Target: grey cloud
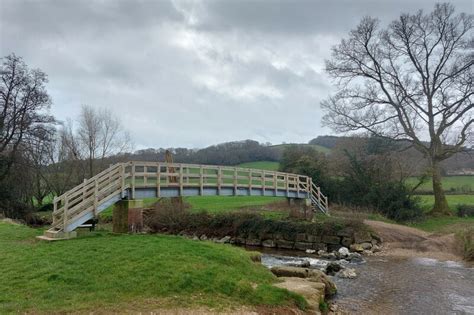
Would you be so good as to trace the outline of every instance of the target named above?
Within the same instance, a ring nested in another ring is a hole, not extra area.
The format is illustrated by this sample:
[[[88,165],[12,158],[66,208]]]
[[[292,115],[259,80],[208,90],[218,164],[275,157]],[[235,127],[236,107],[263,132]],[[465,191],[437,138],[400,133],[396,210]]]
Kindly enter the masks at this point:
[[[28,1],[22,0],[0,0],[0,57],[13,52],[23,57],[30,66],[41,68],[49,75],[48,89],[53,99],[52,111],[60,119],[74,118],[82,104],[111,108],[118,113],[131,132],[137,148],[178,146],[199,147],[226,141],[250,138],[266,142],[304,142],[319,134],[331,132],[320,125],[322,113],[318,103],[331,91],[331,84],[323,71],[324,59],[329,57],[331,45],[336,43],[367,14],[377,16],[384,22],[390,21],[402,11],[413,11],[420,8],[431,10],[435,1],[342,0],[338,1],[256,1],[143,1],[121,0],[117,1],[55,0]],[[460,11],[472,11],[472,2],[463,0],[454,2]]]

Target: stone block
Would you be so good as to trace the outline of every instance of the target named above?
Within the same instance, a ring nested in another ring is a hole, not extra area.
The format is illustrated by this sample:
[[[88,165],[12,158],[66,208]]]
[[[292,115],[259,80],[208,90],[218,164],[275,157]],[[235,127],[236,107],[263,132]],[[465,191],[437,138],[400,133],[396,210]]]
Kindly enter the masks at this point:
[[[276,243],[271,239],[267,239],[262,242],[262,245],[263,247],[272,248],[276,247]]]
[[[304,242],[306,239],[306,234],[304,233],[298,233],[296,236],[296,242]]]
[[[261,240],[259,239],[246,239],[245,244],[245,245],[250,246],[260,246],[261,244]]]
[[[321,236],[309,234],[306,234],[306,241],[312,243],[319,243],[321,240]]]
[[[353,239],[349,237],[343,237],[341,241],[341,244],[346,247],[349,247],[352,243],[353,245]]]
[[[302,250],[311,249],[313,248],[313,244],[312,243],[304,242],[296,242],[294,248],[298,250]]]
[[[290,241],[282,240],[277,240],[276,243],[278,248],[287,249],[293,249],[294,247],[294,242]]]
[[[370,233],[366,231],[359,231],[354,233],[354,237],[355,243],[358,243],[371,242],[372,238],[372,237]]]
[[[322,237],[322,243],[330,244],[337,245],[335,244],[340,244],[341,238],[337,236],[326,235]]]

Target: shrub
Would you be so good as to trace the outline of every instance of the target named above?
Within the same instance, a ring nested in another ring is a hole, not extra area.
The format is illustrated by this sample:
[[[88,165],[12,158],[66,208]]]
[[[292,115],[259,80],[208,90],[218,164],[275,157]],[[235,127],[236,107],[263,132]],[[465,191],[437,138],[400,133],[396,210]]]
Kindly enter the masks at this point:
[[[350,228],[354,230],[366,230],[365,225],[359,220],[340,219],[330,218],[320,222],[315,222],[284,220],[278,220],[266,218],[259,214],[247,212],[234,212],[211,215],[205,212],[195,213],[191,213],[185,210],[181,211],[175,211],[170,207],[158,207],[153,211],[149,212],[145,221],[151,232],[164,232],[174,234],[184,233],[193,234],[198,236],[204,234],[209,237],[218,237],[229,236],[245,238],[264,238],[265,235],[276,234],[280,235],[287,239],[296,239],[297,233],[306,233],[316,235],[332,234],[346,228]]]
[[[418,220],[424,215],[418,199],[413,196],[412,192],[409,188],[403,181],[395,180],[392,175],[390,170],[384,169],[383,160],[359,160],[353,155],[348,155],[350,165],[350,169],[341,182],[339,188],[341,192],[340,197],[342,202],[352,205],[373,209],[390,219],[398,221],[413,221]]]
[[[456,236],[461,245],[461,249],[463,254],[464,259],[468,260],[469,261],[474,261],[474,228],[472,227],[471,227],[457,233]]]
[[[460,204],[459,206],[458,204],[456,211],[458,216],[461,217],[474,217],[474,205],[472,205]]]

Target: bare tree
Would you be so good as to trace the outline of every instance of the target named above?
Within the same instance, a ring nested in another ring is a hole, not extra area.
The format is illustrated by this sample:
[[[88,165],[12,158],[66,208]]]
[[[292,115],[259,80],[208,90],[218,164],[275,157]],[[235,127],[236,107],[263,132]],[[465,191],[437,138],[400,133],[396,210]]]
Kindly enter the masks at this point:
[[[95,173],[95,165],[99,162],[103,162],[106,157],[124,152],[132,147],[130,137],[127,131],[124,130],[120,120],[109,111],[105,109],[101,110],[94,109],[94,107],[83,105],[79,119],[78,136],[78,140],[74,140],[74,137],[71,132],[70,138],[71,145],[74,144],[77,148],[77,143],[81,146],[84,157],[88,162],[88,168],[89,176],[92,177]]]
[[[54,121],[53,117],[47,114],[51,102],[45,88],[47,77],[45,73],[38,69],[30,70],[21,58],[13,54],[4,58],[0,70],[1,81],[0,82],[0,156],[2,164],[0,170],[0,180],[6,177],[15,159],[15,157],[22,145],[28,142],[34,142],[33,138],[44,131]]]
[[[429,160],[435,198],[432,214],[442,214],[449,213],[448,205],[441,182],[440,162],[461,151],[466,144],[472,141],[473,111],[474,46],[473,29],[473,15],[463,14],[455,15],[453,6],[449,4],[437,4],[433,12],[426,14],[420,11],[415,14],[403,14],[386,28],[382,28],[378,20],[368,17],[364,18],[355,30],[350,31],[349,37],[333,48],[331,60],[326,62],[326,69],[330,76],[336,80],[339,91],[321,104],[329,113],[324,116],[324,122],[339,132],[363,130],[379,136],[407,140]]]

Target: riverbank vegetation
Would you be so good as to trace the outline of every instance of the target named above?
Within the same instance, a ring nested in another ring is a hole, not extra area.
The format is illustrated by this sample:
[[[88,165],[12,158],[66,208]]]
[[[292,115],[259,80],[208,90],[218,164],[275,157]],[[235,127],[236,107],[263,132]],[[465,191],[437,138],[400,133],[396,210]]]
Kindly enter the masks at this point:
[[[2,295],[0,309],[2,313],[51,313],[86,312],[100,310],[106,312],[147,312],[163,310],[170,308],[207,308],[219,310],[236,308],[262,306],[266,307],[285,306],[305,308],[306,303],[301,296],[272,286],[277,280],[266,268],[251,261],[249,253],[239,248],[207,242],[196,242],[175,236],[155,235],[113,235],[106,232],[98,232],[73,240],[50,243],[37,241],[33,238],[41,234],[43,230],[0,222],[0,271],[0,291]]]

